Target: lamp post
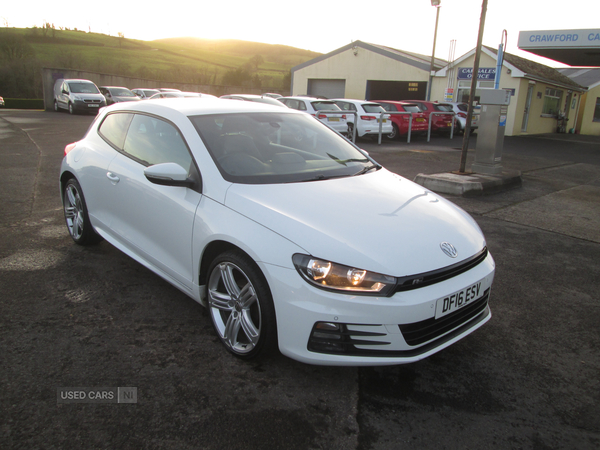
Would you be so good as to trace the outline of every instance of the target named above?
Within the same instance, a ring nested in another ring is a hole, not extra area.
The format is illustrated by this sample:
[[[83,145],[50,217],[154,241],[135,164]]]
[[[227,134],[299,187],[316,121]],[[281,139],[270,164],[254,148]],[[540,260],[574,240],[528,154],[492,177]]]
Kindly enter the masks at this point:
[[[427,96],[426,100],[430,102],[433,77],[434,66],[435,50],[436,44],[438,23],[439,17],[439,12],[441,4],[441,0],[431,0],[431,5],[436,7],[436,19],[434,35],[432,55],[431,59],[429,79]]]

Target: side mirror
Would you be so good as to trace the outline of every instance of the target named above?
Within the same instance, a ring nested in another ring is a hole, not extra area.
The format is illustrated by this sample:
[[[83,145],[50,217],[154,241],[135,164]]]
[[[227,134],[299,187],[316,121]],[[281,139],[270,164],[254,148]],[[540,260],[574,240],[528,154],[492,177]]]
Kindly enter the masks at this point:
[[[191,187],[194,185],[194,181],[188,177],[187,171],[181,166],[175,163],[162,163],[147,167],[144,171],[145,177],[151,182],[158,185],[182,187]]]

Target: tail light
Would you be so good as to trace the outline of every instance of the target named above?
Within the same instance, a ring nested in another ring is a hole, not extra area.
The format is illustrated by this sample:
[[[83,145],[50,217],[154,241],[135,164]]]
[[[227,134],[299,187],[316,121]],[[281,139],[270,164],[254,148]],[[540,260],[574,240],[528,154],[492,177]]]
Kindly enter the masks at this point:
[[[342,115],[342,119],[346,120],[346,115],[344,115],[346,114]]]
[[[359,117],[363,120],[367,120],[368,121],[372,120],[376,120],[376,117],[372,116],[363,116]]]
[[[66,146],[65,147],[64,152],[64,156],[65,156],[72,150],[76,147],[77,143],[75,142],[76,143],[71,143]]]
[[[460,117],[465,118],[468,116],[463,112],[459,112],[457,115]]]
[[[318,117],[320,119],[326,119],[327,117],[327,115],[323,114],[319,114]]]

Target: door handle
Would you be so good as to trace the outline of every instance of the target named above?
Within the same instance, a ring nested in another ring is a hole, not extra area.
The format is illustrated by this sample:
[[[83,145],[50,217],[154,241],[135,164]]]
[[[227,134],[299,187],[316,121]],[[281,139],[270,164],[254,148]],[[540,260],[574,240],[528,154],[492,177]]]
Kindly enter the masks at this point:
[[[110,180],[113,185],[116,185],[120,180],[120,178],[116,175],[111,172],[107,172],[106,177]]]

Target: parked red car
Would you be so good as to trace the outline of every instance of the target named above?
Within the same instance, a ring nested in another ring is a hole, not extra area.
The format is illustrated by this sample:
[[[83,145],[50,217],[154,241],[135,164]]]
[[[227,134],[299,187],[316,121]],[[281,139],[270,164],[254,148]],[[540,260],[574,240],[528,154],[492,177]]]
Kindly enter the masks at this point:
[[[418,105],[422,112],[426,114],[429,120],[431,112],[442,112],[446,111],[452,113],[454,109],[449,105],[439,104],[435,102],[420,100],[411,100],[410,102]],[[431,127],[432,132],[450,132],[452,125],[453,116],[450,114],[446,115],[434,114]]]
[[[428,131],[428,118],[426,114],[422,112],[417,104],[408,102],[385,100],[374,100],[373,102],[380,104],[386,111],[393,112],[409,112],[413,113],[413,118],[411,132]],[[393,132],[386,136],[390,139],[395,139],[402,135],[406,135],[408,132],[410,116],[409,115],[391,114],[391,119],[393,127]]]

